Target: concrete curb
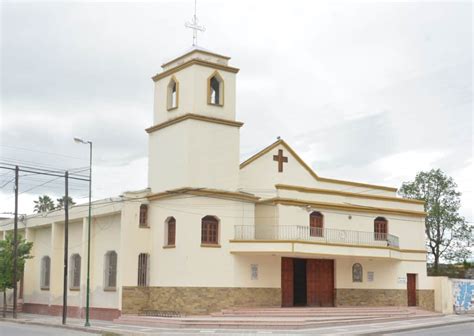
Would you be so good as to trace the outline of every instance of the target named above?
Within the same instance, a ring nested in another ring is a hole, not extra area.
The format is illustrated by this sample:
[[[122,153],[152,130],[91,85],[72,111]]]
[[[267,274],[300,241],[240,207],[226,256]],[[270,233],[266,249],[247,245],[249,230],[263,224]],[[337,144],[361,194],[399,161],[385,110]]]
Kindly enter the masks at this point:
[[[360,335],[369,336],[379,335],[383,334],[394,333],[398,333],[412,331],[418,330],[435,328],[453,325],[469,323],[474,323],[474,319],[469,319],[471,320],[459,321],[453,321],[439,324],[420,326],[409,327],[401,329],[395,329],[381,330],[374,332],[360,334]]]

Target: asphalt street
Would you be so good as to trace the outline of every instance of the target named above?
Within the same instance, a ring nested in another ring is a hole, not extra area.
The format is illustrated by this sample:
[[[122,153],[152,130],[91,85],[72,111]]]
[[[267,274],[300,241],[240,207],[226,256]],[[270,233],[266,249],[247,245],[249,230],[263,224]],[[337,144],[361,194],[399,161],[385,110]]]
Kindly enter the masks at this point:
[[[95,334],[59,328],[42,326],[21,324],[5,322],[0,322],[0,336],[63,336],[67,335],[76,336],[85,336],[98,335]]]
[[[146,335],[173,336],[206,335],[211,335],[215,336],[222,335],[230,336],[253,335],[257,336],[268,335],[300,335],[304,334],[319,335],[363,335],[368,333],[371,335],[412,336],[417,335],[424,336],[422,335],[436,336],[441,335],[470,336],[474,335],[474,322],[421,329],[404,332],[389,333],[385,333],[381,330],[366,330],[361,326],[344,328],[338,327],[325,328],[302,331],[252,330],[241,331],[235,330],[197,330],[169,329],[160,331],[151,329]],[[96,334],[53,327],[11,323],[2,321],[0,324],[0,336],[91,336]],[[123,331],[129,333],[138,334],[130,330]],[[116,330],[116,334],[120,334],[120,330]]]
[[[390,334],[385,335],[402,336],[406,336],[417,335],[421,336],[425,335],[434,336],[448,335],[457,336],[470,336],[474,335],[474,323],[462,323],[464,324],[459,324],[441,327],[423,329],[419,330],[415,330],[407,332],[402,332]]]

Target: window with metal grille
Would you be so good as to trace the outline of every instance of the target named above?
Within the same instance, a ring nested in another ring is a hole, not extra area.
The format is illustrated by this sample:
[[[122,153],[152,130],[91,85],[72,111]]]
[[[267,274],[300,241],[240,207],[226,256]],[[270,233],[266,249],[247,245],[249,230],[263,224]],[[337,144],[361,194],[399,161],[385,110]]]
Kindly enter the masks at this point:
[[[218,226],[219,226],[217,218],[213,216],[206,216],[202,218],[201,243],[204,244],[218,244]]]
[[[374,239],[377,240],[387,240],[388,226],[388,221],[383,217],[377,217],[374,221]]]
[[[145,253],[140,253],[138,257],[138,286],[144,287],[149,285],[149,254]]]
[[[323,215],[319,212],[315,211],[310,214],[310,236],[315,237],[323,237],[323,230],[324,226],[323,221]]]
[[[144,204],[143,203],[140,207],[139,220],[139,227],[145,228],[149,227],[148,224],[148,205]]]
[[[167,221],[167,245],[169,246],[173,246],[175,245],[176,237],[176,221],[174,217],[170,217]]]
[[[42,290],[49,290],[50,286],[50,257],[48,256],[44,256],[41,261],[41,271],[40,286]]]
[[[104,279],[104,288],[108,290],[111,290],[116,289],[117,277],[117,253],[114,251],[108,251],[105,256]]]
[[[70,272],[69,283],[70,289],[76,290],[80,288],[81,266],[81,258],[79,254],[73,254],[70,259]]]

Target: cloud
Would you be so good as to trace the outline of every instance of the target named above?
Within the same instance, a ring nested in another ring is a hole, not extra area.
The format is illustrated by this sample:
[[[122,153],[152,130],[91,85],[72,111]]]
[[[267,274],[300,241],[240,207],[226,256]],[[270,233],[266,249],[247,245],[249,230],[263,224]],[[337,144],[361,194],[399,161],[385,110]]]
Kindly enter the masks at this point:
[[[246,123],[241,132],[241,158],[245,158],[281,137],[288,141],[321,176],[398,185],[426,167],[439,167],[459,179],[461,189],[470,181],[466,169],[472,166],[472,3],[450,2],[363,2],[339,3],[331,1],[211,1],[199,2],[199,18],[208,30],[199,36],[199,43],[208,49],[231,56],[231,65],[241,68],[237,78],[237,119]],[[99,174],[94,196],[111,196],[121,190],[146,187],[147,134],[143,130],[152,124],[153,84],[150,77],[159,72],[161,63],[189,48],[192,33],[182,26],[191,18],[193,9],[190,1],[116,2],[1,2],[1,71],[0,158],[66,168],[88,166],[88,149],[71,142],[73,135],[94,141],[94,164]],[[0,211],[12,208],[10,202],[0,197]],[[473,206],[466,201],[463,209],[467,214]],[[30,180],[24,187],[34,186],[38,181]],[[60,193],[55,186],[51,192]]]

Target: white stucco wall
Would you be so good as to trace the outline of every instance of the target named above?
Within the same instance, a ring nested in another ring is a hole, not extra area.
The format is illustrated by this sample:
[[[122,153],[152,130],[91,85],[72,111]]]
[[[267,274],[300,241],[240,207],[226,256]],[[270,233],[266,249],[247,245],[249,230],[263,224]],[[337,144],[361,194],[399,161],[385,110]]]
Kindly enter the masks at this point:
[[[154,96],[154,125],[158,124],[185,114],[190,113],[228,120],[235,120],[236,116],[235,111],[236,75],[237,74],[223,70],[217,70],[211,67],[199,65],[193,65],[160,79],[155,83]],[[221,76],[224,82],[224,102],[223,106],[214,106],[207,103],[208,78],[216,71]],[[179,84],[178,108],[168,111],[167,106],[167,87],[173,75]]]
[[[105,254],[109,251],[115,251],[117,254],[117,265],[120,265],[121,253],[120,249],[121,231],[121,218],[120,214],[110,214],[112,215],[95,218],[92,222],[92,229],[91,233],[93,236],[91,248],[91,280],[90,301],[92,307],[111,308],[117,308],[119,305],[119,299],[121,295],[120,286],[114,291],[104,291],[105,282],[104,278],[105,272]],[[122,269],[117,266],[117,284],[120,284],[120,278],[122,274]]]
[[[254,161],[240,169],[239,187],[243,190],[255,193],[265,198],[271,197],[271,192],[274,191],[276,196],[275,184],[285,184],[308,187],[309,188],[317,188],[352,192],[385,196],[395,196],[395,192],[391,191],[363,186],[357,186],[341,183],[320,181],[310,174],[292,154],[288,151],[284,145],[280,144]],[[283,155],[288,158],[288,162],[283,164],[283,172],[278,172],[278,163],[273,160],[273,156],[278,154],[279,149],[283,150]]]
[[[322,213],[324,217],[324,227],[329,229],[350,230],[368,232],[374,232],[374,219],[380,215],[373,213],[365,213],[340,210],[331,210],[322,208],[312,207],[309,211],[305,207],[282,205],[277,205],[278,209],[278,221],[279,225],[298,225],[309,226],[309,215],[311,211],[318,211]],[[388,220],[388,233],[398,236],[401,249],[412,249],[425,250],[424,239],[424,230],[425,226],[423,218],[415,217],[384,214],[379,214]],[[269,204],[268,207],[273,207]]]
[[[401,261],[383,260],[372,258],[350,258],[339,258],[335,260],[335,280],[336,288],[353,288],[376,289],[407,289],[406,279],[406,273],[412,273],[417,274],[417,289],[431,289],[431,281],[429,281],[426,272],[426,266],[424,262],[408,261]],[[363,282],[352,282],[352,265],[359,262],[363,268]],[[367,273],[374,272],[374,281],[369,283]]]
[[[234,225],[254,225],[254,204],[238,201],[187,195],[170,199],[153,201],[150,205],[151,235],[152,239],[151,250],[151,286],[184,286],[225,287],[240,286],[242,278],[235,275],[238,270],[239,265],[235,266],[234,257],[229,251],[229,240],[234,237]],[[201,247],[201,218],[207,215],[216,216],[219,220],[219,241],[220,247]],[[163,248],[165,240],[165,221],[170,215],[176,218],[176,248]]]
[[[202,187],[226,190],[236,190],[238,183],[239,145],[239,129],[235,127],[189,119],[151,133],[149,139],[149,185],[154,193],[183,187]]]
[[[49,304],[50,295],[49,291],[41,290],[40,285],[40,278],[39,276],[41,268],[41,260],[43,256],[51,256],[52,249],[51,246],[51,227],[40,227],[30,231],[28,235],[30,239],[34,237],[34,242],[31,253],[33,258],[26,261],[25,265],[24,290],[24,301],[34,303],[44,303]]]

